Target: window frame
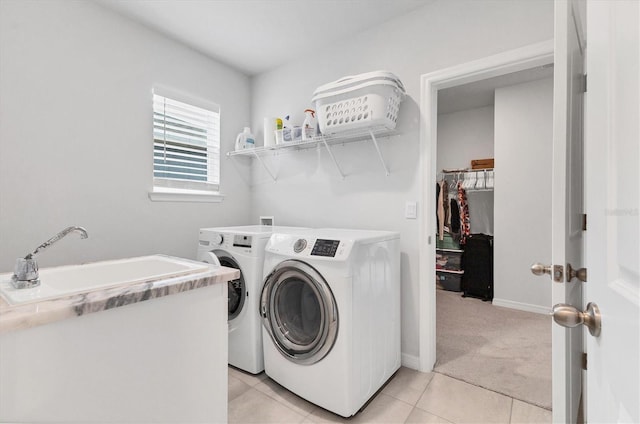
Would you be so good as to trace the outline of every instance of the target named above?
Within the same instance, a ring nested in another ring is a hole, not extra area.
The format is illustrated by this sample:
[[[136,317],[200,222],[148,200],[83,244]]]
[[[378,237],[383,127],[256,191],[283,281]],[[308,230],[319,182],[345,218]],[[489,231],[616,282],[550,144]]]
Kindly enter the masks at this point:
[[[151,138],[152,144],[152,189],[149,193],[150,200],[155,201],[217,202],[221,202],[224,197],[220,191],[221,179],[221,133],[220,129],[221,119],[221,108],[217,103],[165,87],[155,85],[152,90],[151,101],[151,111],[152,115],[151,124],[152,134]],[[205,110],[217,114],[218,122],[217,146],[207,145],[207,180],[212,166],[218,169],[218,183],[203,182],[184,180],[177,180],[159,177],[155,177],[155,139],[153,127],[153,117],[156,112],[154,104],[155,96],[159,96]],[[218,151],[217,155],[210,155],[210,149]],[[217,159],[218,164],[210,162]]]

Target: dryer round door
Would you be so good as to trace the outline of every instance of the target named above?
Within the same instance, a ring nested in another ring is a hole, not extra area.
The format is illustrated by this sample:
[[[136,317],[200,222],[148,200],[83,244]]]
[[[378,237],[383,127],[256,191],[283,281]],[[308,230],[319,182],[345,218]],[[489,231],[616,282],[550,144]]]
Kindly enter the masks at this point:
[[[263,324],[279,351],[292,362],[309,365],[318,362],[329,353],[336,341],[338,332],[338,311],[336,302],[330,287],[320,273],[308,264],[297,260],[286,260],[277,265],[265,280],[261,296],[261,312]]]
[[[239,265],[232,255],[227,252],[220,250],[215,250],[209,253],[210,255],[215,257],[219,264],[226,267],[238,269],[240,272],[240,277],[235,280],[230,280],[228,283],[228,321],[231,321],[239,315],[243,309],[246,298],[246,287],[243,272]],[[205,258],[205,262],[213,263]]]

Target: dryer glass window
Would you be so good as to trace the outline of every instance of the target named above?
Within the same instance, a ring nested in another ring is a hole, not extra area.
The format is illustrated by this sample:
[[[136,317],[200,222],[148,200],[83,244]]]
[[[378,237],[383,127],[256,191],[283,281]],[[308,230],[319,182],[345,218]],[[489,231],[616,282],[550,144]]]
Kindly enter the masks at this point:
[[[278,265],[265,281],[261,297],[261,311],[265,328],[278,349],[285,357],[293,362],[304,364],[312,364],[321,360],[328,354],[336,341],[338,329],[338,313],[336,301],[326,281],[315,269],[303,262],[295,260],[286,260]]]
[[[317,338],[322,326],[322,320],[321,305],[316,292],[313,287],[303,280],[296,278],[290,278],[281,284],[276,295],[277,310],[276,319],[286,338],[298,345],[310,345]]]

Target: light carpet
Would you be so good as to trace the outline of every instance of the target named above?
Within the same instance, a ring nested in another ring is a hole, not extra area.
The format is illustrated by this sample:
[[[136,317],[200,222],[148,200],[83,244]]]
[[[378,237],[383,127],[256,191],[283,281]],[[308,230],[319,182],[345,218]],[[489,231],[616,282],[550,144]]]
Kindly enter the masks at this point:
[[[437,357],[435,371],[452,377],[550,410],[552,401],[551,388],[551,316],[495,306],[488,302],[471,298],[462,298],[461,293],[437,290]]]

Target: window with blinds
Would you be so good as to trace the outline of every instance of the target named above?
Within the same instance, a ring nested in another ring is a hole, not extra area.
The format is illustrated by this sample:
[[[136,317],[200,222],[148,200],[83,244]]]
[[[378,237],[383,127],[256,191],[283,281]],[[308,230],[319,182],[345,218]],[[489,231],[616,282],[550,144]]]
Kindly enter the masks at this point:
[[[182,190],[193,190],[215,192],[219,191],[220,139],[220,109],[217,105],[199,100],[180,98],[174,94],[164,92],[164,90],[154,89],[153,98],[153,131],[154,165],[153,169],[154,187],[159,187]]]

